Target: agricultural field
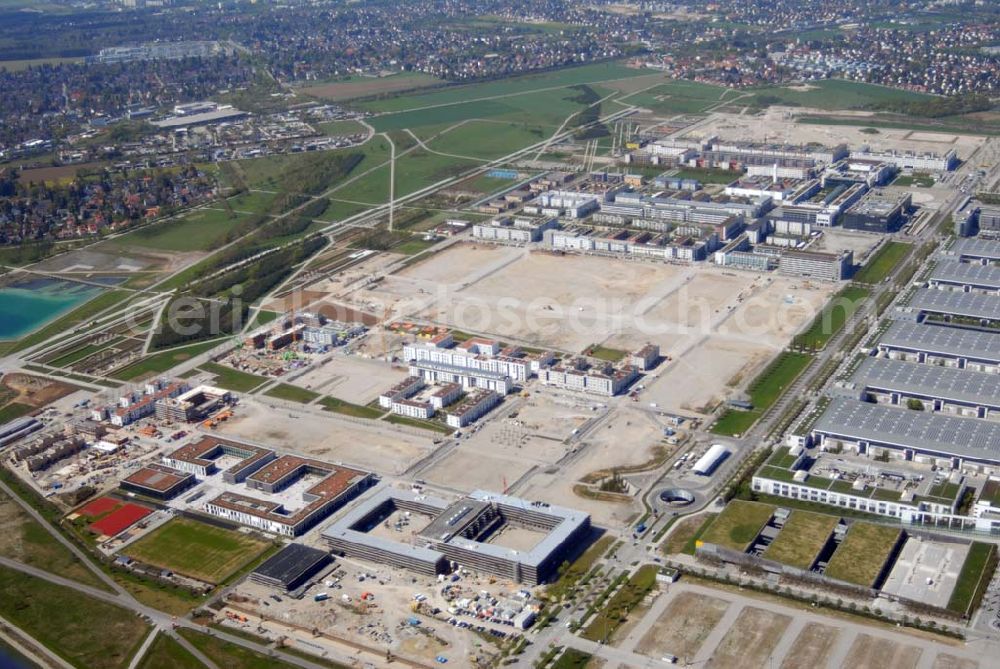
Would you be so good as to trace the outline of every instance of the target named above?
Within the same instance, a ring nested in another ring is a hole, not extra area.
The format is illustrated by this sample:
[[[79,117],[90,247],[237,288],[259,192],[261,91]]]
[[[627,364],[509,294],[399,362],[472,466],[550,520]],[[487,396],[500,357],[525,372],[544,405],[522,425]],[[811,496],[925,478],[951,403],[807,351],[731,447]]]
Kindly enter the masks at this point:
[[[740,94],[727,88],[683,80],[672,80],[649,89],[621,97],[624,102],[651,110],[657,114],[664,115],[687,114],[704,112],[712,107],[738,98]]]
[[[210,583],[218,584],[263,553],[268,548],[268,543],[241,532],[228,530],[185,518],[175,518],[127,547],[124,551],[134,559]]]
[[[129,658],[135,653],[149,629],[143,620],[130,611],[89,597],[72,589],[57,585],[11,569],[0,567],[0,615],[26,632],[74,666],[90,669],[116,669],[128,666]]]
[[[791,514],[780,532],[761,557],[805,570],[809,570],[829,540],[839,520],[836,516],[829,516],[798,510],[794,510]]]
[[[849,528],[845,538],[834,553],[825,571],[825,576],[871,588],[882,571],[902,532],[899,528],[855,521]]]
[[[740,500],[735,500],[730,502],[702,535],[700,541],[714,544],[740,552],[745,552],[771,518],[776,508],[772,505]]]
[[[360,98],[379,97],[400,92],[435,86],[445,82],[433,76],[417,72],[401,72],[389,76],[379,77],[351,76],[325,83],[313,85],[299,89],[304,94],[331,101],[346,101]]]

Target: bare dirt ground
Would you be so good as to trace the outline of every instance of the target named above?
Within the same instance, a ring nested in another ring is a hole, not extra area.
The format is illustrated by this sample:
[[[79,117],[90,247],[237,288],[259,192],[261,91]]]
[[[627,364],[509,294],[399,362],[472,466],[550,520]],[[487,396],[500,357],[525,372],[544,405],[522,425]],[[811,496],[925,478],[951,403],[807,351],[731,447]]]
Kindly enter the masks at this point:
[[[453,245],[441,253],[431,256],[426,260],[411,265],[396,274],[419,281],[449,284],[458,284],[468,280],[470,276],[484,269],[492,269],[515,259],[524,252],[514,248],[495,245],[468,242]]]
[[[433,448],[431,437],[419,437],[393,429],[392,424],[376,425],[363,424],[341,418],[334,414],[326,415],[269,407],[268,400],[244,397],[236,416],[218,427],[217,432],[222,435],[228,435],[333,462],[340,462],[383,473],[400,473]]]
[[[719,644],[707,666],[713,669],[739,669],[745,667],[762,667],[781,638],[785,630],[791,621],[791,617],[754,607],[747,607],[742,612]]]
[[[761,115],[714,114],[710,121],[689,133],[689,137],[707,137],[717,133],[722,139],[748,141],[772,141],[776,137],[795,137],[797,143],[804,144],[814,142],[830,146],[844,142],[851,146],[869,145],[875,150],[895,149],[922,152],[941,149],[940,137],[921,138],[925,134],[903,129],[878,128],[880,134],[872,135],[860,132],[865,126],[867,114],[858,114],[858,126],[840,125],[828,126],[796,123],[795,116],[807,112],[826,113],[821,110],[814,110],[803,108],[772,107]],[[982,137],[967,135],[955,135],[955,141],[946,147],[956,149],[959,159],[965,159],[983,142]],[[842,117],[848,114],[837,113]]]
[[[28,374],[16,373],[5,375],[0,383],[0,403],[11,401],[28,405],[36,408],[45,406],[77,391],[78,388],[67,383],[63,383]]]
[[[978,669],[980,665],[975,661],[956,657],[945,653],[940,653],[935,659],[932,669]]]
[[[654,625],[639,642],[636,651],[649,657],[659,657],[669,653],[678,657],[683,661],[693,659],[706,639],[722,618],[729,606],[728,601],[684,592],[675,598]]]
[[[844,665],[853,669],[911,669],[916,666],[922,653],[920,648],[901,644],[887,639],[876,638],[866,634],[860,634],[856,638],[846,659]]]
[[[809,622],[802,630],[797,637],[781,665],[781,669],[813,669],[817,667],[825,667],[839,632],[837,628]]]
[[[383,361],[362,358],[355,356],[336,356],[328,359],[325,364],[295,379],[294,384],[356,404],[364,405],[374,400],[383,392],[405,378],[409,374],[404,367],[394,367]]]
[[[467,492],[477,489],[503,490],[504,486],[503,481],[513,482],[531,468],[533,464],[525,460],[465,450],[461,447],[423,473],[425,479],[443,486],[454,488]]]

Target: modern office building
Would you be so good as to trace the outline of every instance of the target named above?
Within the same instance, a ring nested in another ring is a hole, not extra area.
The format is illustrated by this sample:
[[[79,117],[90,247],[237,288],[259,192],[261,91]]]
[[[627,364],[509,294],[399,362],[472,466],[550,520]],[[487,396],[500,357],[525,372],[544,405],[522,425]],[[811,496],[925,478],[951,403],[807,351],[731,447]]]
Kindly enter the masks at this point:
[[[850,158],[856,159],[889,163],[901,170],[945,172],[954,169],[958,164],[957,154],[954,149],[949,150],[943,154],[928,152],[919,154],[912,152],[890,151],[874,151],[868,147],[862,147],[860,150],[851,151]]]
[[[789,250],[782,253],[778,261],[778,270],[780,274],[831,281],[839,281],[849,277],[853,267],[853,252],[849,250],[841,253],[831,253]]]
[[[138,470],[121,481],[119,487],[127,492],[141,495],[155,499],[164,500],[171,499],[198,483],[194,473],[178,471],[158,464],[152,464]]]
[[[871,190],[861,199],[845,211],[841,217],[841,224],[843,228],[870,232],[887,233],[896,231],[902,226],[907,212],[911,204],[911,193],[894,194],[881,190]]]
[[[500,242],[525,244],[540,241],[545,230],[558,227],[558,221],[553,218],[544,218],[538,219],[516,216],[514,217],[502,217],[494,219],[486,223],[478,223],[473,226],[473,237],[477,239]]]

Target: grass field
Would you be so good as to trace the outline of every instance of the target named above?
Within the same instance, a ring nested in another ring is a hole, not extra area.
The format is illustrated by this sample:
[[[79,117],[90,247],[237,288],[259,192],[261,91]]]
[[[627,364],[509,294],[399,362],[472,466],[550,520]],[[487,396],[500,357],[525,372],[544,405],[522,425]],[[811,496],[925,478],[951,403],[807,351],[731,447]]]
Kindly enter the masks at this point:
[[[114,246],[122,247],[135,246],[163,251],[185,252],[206,251],[213,249],[225,234],[246,217],[238,214],[234,215],[222,210],[208,209],[197,209],[179,218],[147,226],[128,234],[115,237],[111,242]]]
[[[661,551],[666,554],[682,553],[690,555],[694,555],[696,543],[715,520],[718,514],[707,514],[703,517],[697,516],[687,518],[679,522],[661,546]]]
[[[200,669],[204,666],[181,645],[165,634],[160,633],[149,648],[139,664],[139,669]]]
[[[824,574],[828,577],[871,588],[879,576],[889,556],[902,532],[899,528],[863,522],[853,522],[850,527],[845,538],[834,553]]]
[[[682,179],[694,179],[705,184],[720,184],[727,185],[740,178],[743,173],[739,171],[705,168],[689,168],[680,168],[675,172],[675,176]]]
[[[345,101],[363,97],[382,96],[402,91],[429,87],[444,83],[441,79],[425,74],[417,72],[401,72],[390,76],[382,77],[349,76],[342,79],[314,85],[301,89],[303,93],[327,100],[338,101]]]
[[[59,575],[99,589],[107,589],[102,581],[51,534],[25,512],[22,507],[4,493],[0,492],[0,555]]]
[[[832,337],[838,333],[866,299],[870,296],[870,292],[867,288],[852,285],[846,287],[833,297],[811,323],[808,328],[793,338],[792,345],[804,348],[817,350],[824,348]]]
[[[877,284],[884,280],[910,252],[914,246],[905,242],[888,241],[857,271],[853,278],[854,282],[872,285]]]
[[[966,616],[977,607],[985,589],[988,585],[997,565],[997,547],[993,544],[973,541],[947,606],[948,609]]]
[[[281,383],[266,391],[264,394],[276,398],[305,404],[313,401],[320,397],[320,394],[307,389],[292,385]]]
[[[325,410],[357,418],[376,419],[380,418],[385,412],[384,410],[368,406],[354,404],[329,396],[323,398],[319,402]]]
[[[551,135],[551,131],[540,127],[523,124],[476,121],[470,121],[441,135],[428,145],[432,150],[487,160],[499,158],[517,149],[541,142]]]
[[[125,667],[150,628],[142,620],[128,610],[91,598],[72,589],[50,583],[15,570],[0,567],[0,615],[19,627],[74,666],[84,669],[111,669]]]
[[[550,665],[551,669],[583,669],[588,666],[593,656],[583,651],[578,650],[574,648],[566,648],[560,656]]]
[[[146,357],[119,370],[112,374],[112,378],[130,381],[166,372],[172,368],[184,362],[221,344],[223,339],[214,340],[193,345],[169,349]]]
[[[811,513],[805,511],[797,510],[792,512],[781,531],[764,553],[762,557],[805,570],[809,569],[829,539],[839,521],[837,517]]]
[[[639,568],[610,599],[607,604],[594,618],[581,634],[583,638],[593,641],[607,640],[621,624],[626,621],[628,613],[637,607],[656,584],[656,576],[659,566],[648,564]]]
[[[318,124],[317,128],[326,135],[335,136],[362,134],[367,132],[367,128],[358,121],[347,119],[349,120],[342,120],[334,121]]]
[[[735,97],[736,93],[727,88],[683,80],[672,80],[645,91],[631,95],[623,96],[626,103],[649,109],[658,114],[665,115],[699,113]]]
[[[213,384],[232,391],[244,393],[249,392],[256,388],[268,380],[266,377],[256,375],[240,371],[230,367],[211,362],[200,365],[200,369],[212,374],[215,378]]]
[[[786,389],[806,368],[814,359],[807,354],[787,352],[782,353],[753,380],[747,389],[753,408],[747,411],[730,409],[724,412],[711,428],[712,433],[733,436],[744,433],[779,399]]]
[[[229,576],[263,553],[268,548],[268,543],[240,532],[228,530],[198,522],[190,519],[177,517],[129,546],[124,551],[134,559],[214,584],[221,583]]]
[[[930,187],[934,185],[935,181],[933,177],[927,174],[917,173],[910,175],[901,175],[892,182],[892,185],[903,187]]]
[[[587,348],[584,352],[584,354],[597,359],[615,363],[619,362],[628,355],[626,351],[606,347],[595,344]]]
[[[760,107],[765,107],[775,104],[808,107],[829,110],[866,108],[880,103],[902,101],[928,101],[932,96],[882,86],[836,79],[808,83],[808,90],[798,90],[788,87],[770,87],[750,90],[754,95],[737,103]]]
[[[17,72],[25,70],[31,67],[38,67],[44,65],[56,65],[68,63],[78,63],[84,60],[81,58],[64,58],[54,57],[52,58],[45,58],[22,60],[8,60],[0,61],[0,69],[5,69],[10,72]]]
[[[714,521],[701,536],[700,542],[715,544],[741,552],[746,551],[752,542],[770,519],[775,510],[774,506],[741,500],[735,500],[730,502]]]
[[[409,426],[445,434],[451,434],[454,430],[444,423],[428,420],[424,420],[396,414],[387,414],[383,419],[394,424]]]
[[[190,629],[180,629],[179,634],[190,642],[210,659],[217,664],[220,669],[294,669],[294,666],[279,660],[261,654],[223,640],[218,639]]]

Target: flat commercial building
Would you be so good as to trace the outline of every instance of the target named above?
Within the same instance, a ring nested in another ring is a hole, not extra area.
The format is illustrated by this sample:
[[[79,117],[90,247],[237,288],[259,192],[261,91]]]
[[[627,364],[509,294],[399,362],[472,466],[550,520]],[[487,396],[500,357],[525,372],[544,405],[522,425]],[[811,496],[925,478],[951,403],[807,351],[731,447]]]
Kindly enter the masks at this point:
[[[443,384],[456,383],[466,389],[481,388],[494,391],[502,395],[507,395],[513,389],[513,381],[507,374],[486,370],[424,360],[410,360],[409,365],[409,375],[420,377],[429,383],[439,383]]]
[[[485,491],[476,491],[452,503],[432,496],[386,487],[357,505],[343,517],[321,533],[331,550],[345,555],[400,567],[429,575],[450,571],[453,565],[532,585],[545,582],[556,574],[558,566],[578,552],[589,533],[590,517],[586,513]],[[413,535],[408,542],[394,541],[370,533],[397,510],[432,517],[430,523]],[[492,542],[508,526],[539,533],[539,539],[529,549],[517,550]]]
[[[840,254],[803,251],[785,251],[778,259],[778,272],[785,275],[812,278],[831,281],[839,281],[849,277],[853,264],[853,251],[845,251]]]
[[[912,195],[908,193],[894,194],[880,190],[871,190],[859,201],[845,211],[841,217],[841,224],[843,228],[870,232],[887,233],[896,231],[902,226],[905,214],[911,204]]]
[[[894,151],[874,151],[866,146],[859,150],[850,152],[850,158],[855,159],[883,162],[891,164],[902,170],[927,171],[936,171],[941,172],[953,170],[958,163],[956,151],[952,149],[943,154],[929,152],[921,153]]]
[[[240,483],[248,476],[267,464],[277,457],[274,451],[239,442],[217,438],[213,436],[203,436],[197,441],[181,447],[161,459],[162,463],[169,468],[205,477],[215,473],[218,469],[216,464],[219,459],[224,457],[237,460],[224,471],[224,480],[229,483]]]
[[[1000,293],[1000,267],[988,265],[948,261],[937,262],[927,280],[929,286],[941,289],[994,294]]]
[[[942,411],[977,418],[987,418],[992,411],[1000,410],[1000,375],[882,358],[866,358],[852,376],[850,383],[864,394],[880,403],[905,406],[910,400],[919,401],[927,411]]]
[[[916,291],[907,305],[903,308],[903,312],[936,320],[944,320],[956,324],[986,325],[1000,321],[1000,299],[994,296],[980,293],[965,293],[925,288]]]
[[[900,321],[894,321],[877,343],[878,351],[888,358],[995,374],[1000,373],[1000,333],[995,333]]]
[[[984,472],[993,473],[1000,471],[1000,423],[906,410],[843,398],[834,398],[812,428],[810,434],[813,442],[824,448],[843,447],[856,451],[862,455],[875,456],[873,449],[883,449],[894,452],[903,459],[928,464],[934,464],[948,469],[971,465]]]
[[[194,473],[178,471],[158,464],[154,464],[142,468],[122,480],[119,485],[121,489],[155,499],[166,500],[171,499],[198,483]]]
[[[200,385],[175,397],[165,396],[155,400],[155,414],[157,419],[176,422],[194,422],[202,419],[230,400],[231,396],[228,390],[205,385]]]
[[[478,223],[473,226],[473,237],[481,240],[514,243],[528,243],[540,241],[545,230],[558,227],[557,219],[551,218],[535,219],[517,216],[512,218],[506,217],[495,219],[487,223]]]
[[[300,544],[292,543],[287,546],[257,567],[249,576],[251,581],[285,591],[293,591],[301,587],[333,561],[332,556],[326,551],[313,548]]]

